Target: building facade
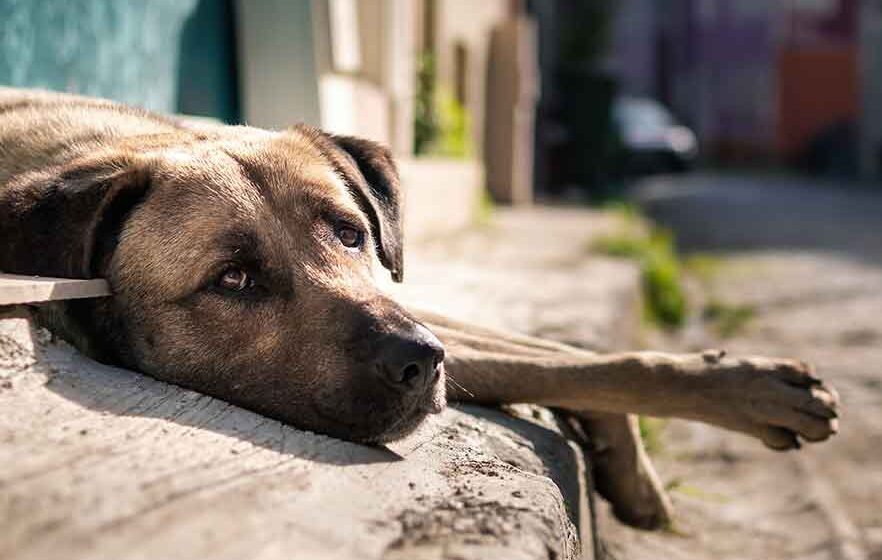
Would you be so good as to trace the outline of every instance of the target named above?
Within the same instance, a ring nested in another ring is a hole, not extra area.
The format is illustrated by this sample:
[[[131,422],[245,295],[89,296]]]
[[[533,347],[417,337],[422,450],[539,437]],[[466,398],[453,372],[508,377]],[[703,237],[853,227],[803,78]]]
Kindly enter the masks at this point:
[[[859,10],[878,11],[878,3],[849,0],[779,0],[771,2],[731,2],[724,0],[628,0],[621,3],[615,17],[610,65],[625,93],[654,96],[669,105],[680,118],[695,129],[709,158],[722,163],[765,162],[814,166],[840,174],[856,173],[859,143],[868,136],[860,131],[872,126],[871,96],[864,93],[878,74],[869,68],[875,65],[871,24],[866,14],[859,19]]]

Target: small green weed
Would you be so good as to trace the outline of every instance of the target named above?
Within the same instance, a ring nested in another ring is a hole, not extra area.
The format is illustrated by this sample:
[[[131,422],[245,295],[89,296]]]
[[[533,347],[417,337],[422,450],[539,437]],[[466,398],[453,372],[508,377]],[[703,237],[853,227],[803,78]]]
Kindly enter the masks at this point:
[[[439,130],[435,145],[430,148],[434,155],[455,158],[466,158],[472,156],[474,152],[471,129],[472,131],[471,119],[467,108],[445,89],[441,88],[437,93],[437,111]]]
[[[664,485],[666,490],[672,492],[678,492],[689,497],[701,500],[723,504],[731,501],[730,497],[720,493],[706,491],[696,486],[685,483],[682,479],[676,478]]]
[[[478,194],[478,200],[474,215],[474,222],[476,226],[483,227],[491,226],[493,219],[493,215],[496,208],[496,204],[487,188],[482,188]]]
[[[682,281],[681,265],[676,251],[671,233],[659,228],[645,229],[632,210],[623,211],[623,226],[618,233],[598,238],[592,242],[591,251],[608,256],[633,259],[639,261],[647,316],[652,322],[667,327],[680,327],[685,322],[687,311],[687,303]]]
[[[661,436],[664,429],[667,424],[666,420],[657,418],[641,416],[638,419],[640,433],[645,449],[651,456],[662,452],[664,446],[662,440]]]
[[[702,313],[703,319],[712,324],[720,337],[725,338],[729,338],[738,334],[744,330],[756,314],[756,310],[750,305],[735,305],[726,303],[716,299],[711,299],[705,306]]]
[[[684,259],[683,266],[685,270],[699,281],[706,287],[710,286],[720,273],[725,263],[721,258],[711,254],[703,253],[693,253]]]

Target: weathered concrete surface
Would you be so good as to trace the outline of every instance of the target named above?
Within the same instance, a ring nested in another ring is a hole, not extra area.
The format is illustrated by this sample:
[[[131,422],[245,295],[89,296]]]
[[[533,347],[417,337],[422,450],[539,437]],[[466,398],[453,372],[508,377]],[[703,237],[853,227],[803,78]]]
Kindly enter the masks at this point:
[[[386,449],[364,447],[296,430],[211,398],[129,372],[93,363],[43,331],[33,331],[27,318],[0,319],[0,461],[5,466],[0,473],[0,557],[7,558],[395,558],[579,558],[578,525],[586,517],[581,458],[577,449],[561,438],[547,416],[531,421],[517,420],[500,412],[467,407],[434,417],[419,433]]]
[[[589,559],[592,548],[583,459],[578,448],[561,437],[549,413],[539,408],[517,407],[520,418],[478,407],[456,406],[433,418],[418,433],[385,449],[364,447],[300,431],[205,396],[88,360],[42,331],[34,331],[24,316],[0,318],[0,484],[0,559],[88,558],[396,558],[581,558],[579,536]],[[546,210],[535,214],[503,213],[491,227],[429,245],[408,263],[409,289],[400,294],[404,300],[488,324],[553,335],[591,346],[610,346],[622,322],[613,319],[634,313],[636,272],[627,264],[592,259],[585,249],[591,237],[612,225],[597,214]]]

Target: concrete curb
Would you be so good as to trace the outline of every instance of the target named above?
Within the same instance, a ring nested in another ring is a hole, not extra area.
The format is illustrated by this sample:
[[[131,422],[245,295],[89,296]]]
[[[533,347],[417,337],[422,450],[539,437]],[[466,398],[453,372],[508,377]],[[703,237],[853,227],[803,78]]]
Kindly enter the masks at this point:
[[[5,520],[0,542],[0,557],[11,559],[142,558],[302,558],[320,559],[405,558],[581,558],[580,529],[589,517],[584,482],[584,461],[578,449],[562,437],[547,411],[530,407],[519,408],[520,417],[477,407],[454,407],[433,418],[416,434],[385,449],[360,446],[291,428],[211,398],[127,371],[92,362],[38,328],[20,311],[0,317],[0,452],[5,466],[0,476],[0,515]]]

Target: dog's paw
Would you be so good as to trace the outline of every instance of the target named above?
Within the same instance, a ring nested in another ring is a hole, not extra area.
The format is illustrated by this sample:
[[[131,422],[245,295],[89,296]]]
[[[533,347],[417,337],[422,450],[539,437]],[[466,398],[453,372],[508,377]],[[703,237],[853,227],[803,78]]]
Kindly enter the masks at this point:
[[[818,378],[810,365],[800,361],[763,358],[730,359],[721,359],[716,363],[717,377],[722,392],[717,394],[729,403],[724,423],[732,423],[731,428],[749,433],[759,438],[770,448],[781,451],[801,448],[801,441],[816,442],[825,440],[838,432],[839,398],[836,390]]]

